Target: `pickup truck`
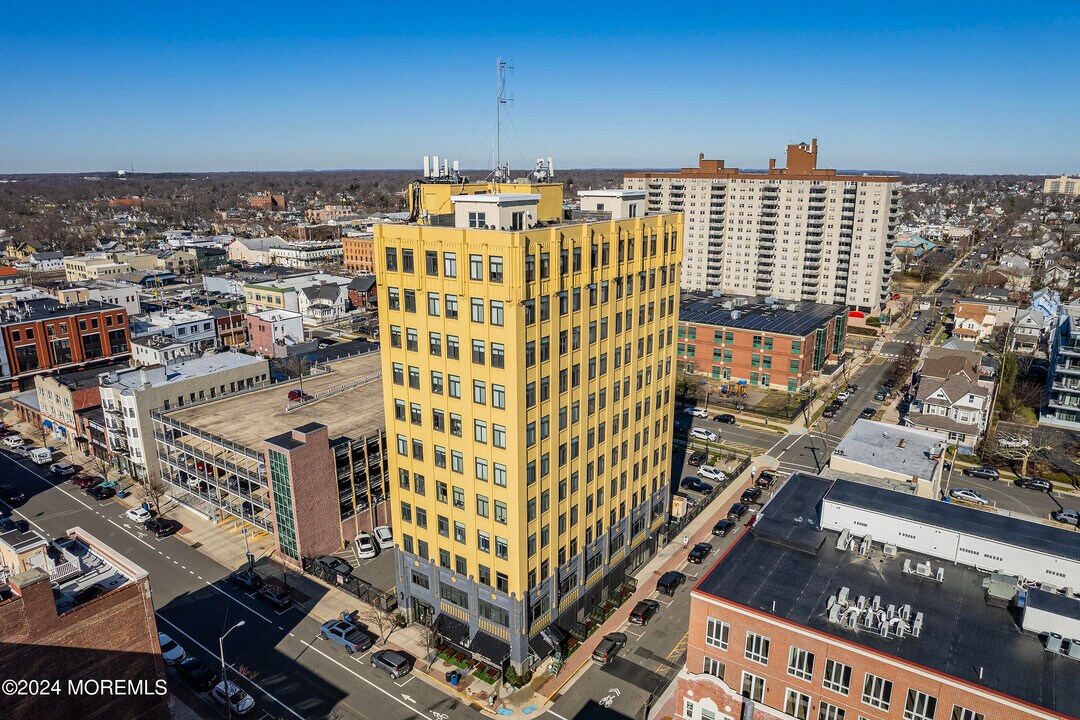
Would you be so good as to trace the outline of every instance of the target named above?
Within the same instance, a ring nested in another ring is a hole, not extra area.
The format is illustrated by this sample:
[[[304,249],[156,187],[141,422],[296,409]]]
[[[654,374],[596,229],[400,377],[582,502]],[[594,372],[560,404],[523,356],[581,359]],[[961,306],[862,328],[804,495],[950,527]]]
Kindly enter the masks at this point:
[[[343,646],[349,654],[366,651],[373,646],[373,638],[367,633],[359,629],[355,624],[342,620],[332,620],[325,623],[320,627],[321,635],[325,638]]]

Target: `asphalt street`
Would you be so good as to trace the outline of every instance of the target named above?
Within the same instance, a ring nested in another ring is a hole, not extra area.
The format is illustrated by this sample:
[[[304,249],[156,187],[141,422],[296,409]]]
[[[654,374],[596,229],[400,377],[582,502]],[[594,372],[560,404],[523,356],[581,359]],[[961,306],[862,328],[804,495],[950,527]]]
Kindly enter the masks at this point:
[[[298,720],[327,717],[373,720],[403,720],[421,716],[441,720],[480,716],[467,706],[424,683],[411,674],[395,681],[371,667],[367,653],[349,656],[339,647],[319,639],[319,620],[294,608],[278,613],[263,602],[232,587],[226,579],[230,571],[174,537],[156,539],[124,517],[122,506],[111,500],[98,503],[81,491],[7,452],[0,453],[0,473],[29,497],[15,512],[48,538],[55,537],[78,525],[149,572],[159,629],[211,665],[220,666],[219,639],[222,632],[243,619],[245,625],[231,632],[224,644],[231,680],[239,670],[248,679],[240,681],[257,700],[256,720],[291,718]],[[170,671],[169,684],[180,681]]]

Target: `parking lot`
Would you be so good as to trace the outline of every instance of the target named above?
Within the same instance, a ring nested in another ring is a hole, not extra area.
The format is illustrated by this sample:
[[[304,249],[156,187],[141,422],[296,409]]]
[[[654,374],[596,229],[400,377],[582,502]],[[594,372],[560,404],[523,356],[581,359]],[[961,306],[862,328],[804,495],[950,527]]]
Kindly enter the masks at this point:
[[[1009,479],[992,480],[964,475],[961,467],[956,467],[952,473],[946,473],[943,487],[947,493],[957,488],[970,488],[988,498],[994,507],[1043,519],[1048,519],[1051,512],[1062,508],[1080,510],[1080,494],[1053,492],[1049,493],[1017,486]]]

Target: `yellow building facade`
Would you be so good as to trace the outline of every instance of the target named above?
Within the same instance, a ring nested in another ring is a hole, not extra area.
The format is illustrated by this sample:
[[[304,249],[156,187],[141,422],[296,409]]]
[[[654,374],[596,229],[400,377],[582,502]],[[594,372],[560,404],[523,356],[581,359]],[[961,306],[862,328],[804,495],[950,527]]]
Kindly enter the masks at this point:
[[[414,619],[436,617],[445,637],[497,663],[507,658],[520,667],[545,656],[552,646],[537,635],[551,623],[566,631],[623,582],[627,573],[654,552],[653,532],[667,517],[682,230],[682,214],[628,217],[615,202],[615,211],[543,223],[542,194],[521,192],[452,197],[455,227],[399,223],[374,227],[383,372],[399,600]]]

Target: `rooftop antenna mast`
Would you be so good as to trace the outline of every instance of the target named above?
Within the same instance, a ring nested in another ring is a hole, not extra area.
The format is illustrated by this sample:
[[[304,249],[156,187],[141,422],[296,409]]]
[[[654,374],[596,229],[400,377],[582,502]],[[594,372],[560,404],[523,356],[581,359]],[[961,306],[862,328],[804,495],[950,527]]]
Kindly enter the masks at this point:
[[[513,64],[499,57],[497,61],[497,87],[498,91],[496,105],[496,129],[494,139],[493,165],[494,177],[495,182],[509,181],[509,167],[503,168],[501,161],[501,115],[503,106],[513,99],[508,97],[506,87],[507,74],[513,71]]]

